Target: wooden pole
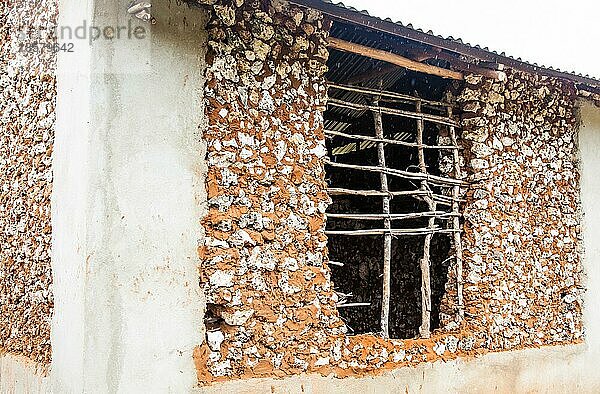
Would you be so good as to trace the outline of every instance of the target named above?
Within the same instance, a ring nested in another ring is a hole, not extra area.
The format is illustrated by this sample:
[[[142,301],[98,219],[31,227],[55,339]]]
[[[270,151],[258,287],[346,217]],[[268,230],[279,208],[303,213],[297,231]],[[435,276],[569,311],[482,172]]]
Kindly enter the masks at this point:
[[[423,252],[423,256],[420,262],[421,274],[422,320],[419,330],[420,337],[429,339],[430,335],[431,307],[431,291],[430,268],[430,247],[433,233],[428,233],[425,237]],[[424,151],[421,146],[423,145],[423,138],[424,126],[423,121],[419,119],[417,122],[417,143],[420,147],[418,148],[419,168],[422,174],[427,174],[427,167],[425,162]],[[431,197],[425,195],[424,199],[427,203],[430,211],[436,211],[436,204]],[[428,229],[435,229],[435,217],[430,217],[428,223]],[[421,188],[424,190],[429,190],[427,178],[421,181]],[[421,112],[421,103],[417,101],[416,106],[416,112]]]
[[[348,303],[346,304],[336,304],[337,309],[338,308],[349,307],[354,307],[369,306],[372,304],[370,303]]]
[[[363,56],[383,61],[415,71],[438,76],[443,78],[459,80],[464,80],[463,74],[459,72],[438,67],[415,61],[393,53],[353,43],[336,38],[330,37],[328,40],[328,45],[330,48]]]
[[[460,210],[459,201],[457,200],[460,196],[460,186],[453,186],[453,196],[452,211],[455,215],[452,222],[454,230],[458,230],[453,235],[454,246],[456,258],[456,276],[458,316],[461,322],[464,318],[463,279],[463,259],[460,229],[460,217],[459,219]],[[460,158],[457,150],[453,151],[454,175],[457,179],[461,178]],[[455,128],[450,125],[450,135],[452,144],[457,146],[457,140]],[[448,106],[448,116],[452,117],[452,108]]]
[[[329,195],[344,195],[367,196],[383,196],[387,195],[396,196],[407,196],[424,195],[428,193],[421,190],[388,192],[386,193],[376,190],[359,190],[340,188],[328,188],[327,190]]]
[[[437,233],[452,233],[456,230],[450,229],[443,229],[436,226],[432,228],[401,229],[376,229],[354,230],[326,230],[325,235],[338,235],[357,236],[392,234],[392,236],[413,236],[430,234]]]
[[[418,190],[412,191],[393,191],[386,193],[374,190],[356,190],[340,188],[328,188],[328,193],[331,195],[342,195],[365,196],[384,196],[388,195],[395,196],[407,196],[419,199],[423,199],[419,196],[429,195],[437,204],[452,206],[453,197],[449,196],[434,194],[429,191]],[[458,199],[457,202],[464,202],[464,199]]]
[[[328,98],[327,105],[336,106],[342,108],[358,111],[376,111],[387,114],[414,119],[426,120],[430,122],[446,125],[451,125],[458,126],[457,122],[442,116],[433,115],[431,114],[421,113],[379,106],[377,107],[355,103],[345,102],[345,101],[332,98]]]
[[[458,215],[458,214],[441,211],[436,211],[434,212],[420,212],[401,214],[393,214],[389,213],[377,214],[355,214],[333,213],[326,214],[326,218],[357,220],[380,220],[387,219],[392,221],[399,220],[403,220],[427,217],[434,217],[440,219],[447,219]]]
[[[439,48],[434,47],[430,49],[420,50],[409,50],[407,54],[411,60],[422,62],[429,59],[440,59],[448,61],[454,68],[468,74],[475,74],[485,76],[485,77],[501,81],[506,80],[506,74],[503,72],[504,66],[498,63],[490,64],[487,62],[480,62],[477,64],[466,62],[451,54],[443,51]],[[489,68],[493,66],[493,70]]]
[[[355,165],[351,164],[334,162],[329,159],[324,159],[325,164],[334,167],[353,169],[357,170],[382,173],[407,179],[420,180],[426,180],[430,183],[444,186],[445,185],[466,185],[465,182],[451,178],[442,177],[433,175],[406,171],[388,168],[382,168],[378,166],[371,166]]]
[[[356,134],[350,134],[342,132],[330,130],[323,130],[326,135],[345,137],[344,138],[360,140],[364,141],[377,142],[381,142],[387,144],[398,145],[410,147],[419,147],[418,143],[413,143],[404,141],[387,139],[381,139],[374,137],[364,135]],[[447,145],[421,145],[425,149],[444,149],[442,150],[458,149],[458,147]]]
[[[381,324],[382,334],[384,338],[389,338],[389,319],[391,292],[391,258],[392,234],[388,231],[383,235],[384,239],[383,248],[383,286],[382,297]],[[375,127],[375,133],[377,138],[381,140],[384,139],[384,133],[382,119],[382,114],[378,111],[373,112]],[[381,141],[377,142],[378,162],[379,167],[386,168],[385,151],[385,144]],[[391,196],[383,196],[382,211],[384,215],[390,215],[390,204]],[[388,185],[387,174],[384,172],[380,172],[381,192],[388,193]],[[384,218],[384,227],[387,231],[391,229],[391,220],[388,218]],[[378,102],[374,102],[374,106],[378,106]]]
[[[340,84],[328,81],[327,85],[329,89],[335,89],[348,91],[376,97],[381,101],[390,101],[390,99],[401,101],[401,102],[414,104],[417,101],[421,101],[422,105],[427,105],[432,108],[441,111],[452,104],[439,101],[434,101],[422,99],[412,96],[396,92],[380,90],[366,87],[362,87]]]

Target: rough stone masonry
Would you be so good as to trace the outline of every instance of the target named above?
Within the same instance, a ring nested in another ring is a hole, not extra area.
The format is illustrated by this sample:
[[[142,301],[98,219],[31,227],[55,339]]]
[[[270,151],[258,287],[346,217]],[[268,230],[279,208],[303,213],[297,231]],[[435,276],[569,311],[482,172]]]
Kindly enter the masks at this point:
[[[507,81],[494,81],[470,74],[455,101],[465,114],[463,119],[464,173],[471,185],[466,191],[464,236],[465,258],[464,272],[466,315],[462,322],[455,319],[456,279],[451,272],[443,307],[443,327],[429,339],[386,340],[370,335],[348,336],[335,307],[336,299],[328,270],[324,214],[330,201],[326,193],[322,115],[326,102],[325,70],[327,29],[319,12],[278,1],[220,1],[210,6],[208,67],[205,95],[209,126],[203,135],[207,143],[209,212],[203,221],[207,237],[199,252],[203,261],[200,280],[208,299],[207,341],[195,353],[199,382],[258,376],[281,376],[311,371],[339,376],[358,375],[444,358],[534,346],[580,342],[583,338],[581,308],[580,219],[578,185],[576,90],[570,82],[510,71]]]
[[[9,352],[26,356],[37,362],[48,364],[50,360],[50,323],[53,306],[51,287],[52,279],[50,261],[51,235],[50,212],[50,196],[52,188],[51,156],[54,138],[54,111],[56,98],[55,77],[56,55],[44,44],[51,43],[56,19],[56,2],[51,0],[38,2],[20,2],[10,1],[0,3],[0,51],[2,55],[0,62],[0,211],[0,352]]]
[[[468,159],[471,185],[465,210],[465,242],[467,250],[465,296],[472,326],[489,349],[511,349],[523,346],[576,342],[582,339],[583,331],[581,312],[581,239],[577,133],[576,94],[572,84],[536,75],[510,73],[507,82],[484,81],[476,77],[468,78],[466,87],[458,98],[458,102],[467,113],[463,121],[463,138],[469,147]]]

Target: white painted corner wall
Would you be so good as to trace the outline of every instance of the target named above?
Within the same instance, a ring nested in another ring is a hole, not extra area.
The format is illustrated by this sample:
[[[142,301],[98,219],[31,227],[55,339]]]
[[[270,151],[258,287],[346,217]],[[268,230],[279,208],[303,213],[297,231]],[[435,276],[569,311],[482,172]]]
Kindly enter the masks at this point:
[[[153,2],[152,12],[159,22],[155,26],[133,20],[148,31],[144,39],[98,39],[90,47],[85,40],[75,40],[75,52],[60,54],[58,66],[58,94],[52,208],[55,312],[52,325],[53,358],[50,378],[54,393],[146,393],[187,392],[197,383],[192,351],[203,339],[204,300],[198,284],[198,246],[203,236],[200,223],[206,199],[204,187],[205,149],[202,142],[204,67],[206,44],[205,16],[202,11],[169,1]],[[89,26],[127,26],[131,18],[126,12],[130,1],[89,0],[85,1],[62,0],[59,11],[59,26],[79,26],[85,20]]]
[[[580,170],[581,176],[580,180],[581,190],[583,243],[585,250],[583,263],[585,278],[584,282],[586,289],[584,305],[584,321],[586,333],[586,342],[590,351],[598,355],[596,362],[600,365],[600,108],[587,101],[581,101],[579,106],[581,123],[579,133]],[[600,372],[597,377],[600,379]]]

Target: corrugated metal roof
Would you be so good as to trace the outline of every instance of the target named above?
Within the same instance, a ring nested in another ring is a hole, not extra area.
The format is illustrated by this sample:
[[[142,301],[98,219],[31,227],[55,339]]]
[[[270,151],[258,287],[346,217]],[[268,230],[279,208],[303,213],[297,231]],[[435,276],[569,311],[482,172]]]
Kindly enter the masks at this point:
[[[328,61],[330,67],[326,76],[328,81],[342,83],[356,75],[372,69],[373,66],[382,65],[386,66],[384,62],[379,61],[355,55],[350,53],[337,51],[331,51]],[[362,86],[387,90],[404,74],[406,70],[400,68],[396,68],[391,73],[365,81]],[[334,90],[329,92],[329,96],[335,98],[348,102],[362,104],[366,104],[364,95],[355,92]],[[345,33],[347,34],[342,36],[349,41],[356,42],[362,45],[369,46],[378,46],[376,40],[370,39],[353,30]],[[363,115],[365,111],[357,111],[336,107],[332,107],[328,111],[339,115],[343,118],[353,119],[358,119]],[[336,131],[344,131],[351,124],[337,120],[325,119],[325,125],[326,129]],[[342,31],[337,31],[333,28],[332,34],[343,35]],[[331,65],[337,65],[332,68]]]
[[[401,81],[415,89],[419,88],[411,83],[415,78],[415,72],[399,67],[390,67],[389,63],[343,51],[331,50],[328,61],[329,70],[326,74],[326,78],[330,83],[355,85],[380,91],[391,91]],[[330,31],[331,35],[357,44],[389,51],[398,50],[398,44],[410,44],[409,40],[393,37],[385,39],[378,35],[365,34],[365,29],[351,27],[334,24]],[[324,120],[325,129],[340,132],[345,132],[368,111],[366,109],[361,111],[335,106],[328,106],[328,115]],[[344,102],[365,105],[371,104],[372,97],[358,92],[330,87],[328,94],[330,98],[340,100]],[[347,141],[343,140],[344,145],[335,148],[333,155],[339,155],[354,152],[357,148],[356,143],[347,144]],[[423,75],[420,79],[430,89],[446,81],[433,76]],[[392,139],[402,138],[415,139],[409,133],[396,133]],[[362,143],[359,149],[366,149],[376,146],[367,141]],[[431,107],[425,104],[423,110],[432,111]],[[438,84],[430,84],[429,79],[437,80]],[[434,107],[434,113],[439,112],[440,108]],[[414,105],[414,101],[410,101],[408,105]],[[391,101],[384,97],[382,101]],[[427,93],[438,94],[438,91],[432,92]],[[445,87],[440,89],[445,92]],[[430,97],[422,97],[426,99]]]
[[[389,33],[419,42],[434,46],[462,55],[478,59],[482,61],[491,61],[501,63],[512,68],[535,73],[567,79],[596,88],[600,87],[600,79],[589,75],[583,75],[579,73],[563,71],[560,69],[528,62],[520,58],[511,57],[503,52],[499,53],[488,48],[463,42],[461,38],[445,37],[436,35],[431,31],[426,32],[421,29],[416,29],[410,24],[406,25],[399,21],[393,21],[389,18],[384,19],[372,16],[365,10],[361,11],[347,6],[342,3],[335,3],[330,0],[290,0],[291,2],[308,7],[318,9],[324,13],[342,20],[362,25],[380,31]]]

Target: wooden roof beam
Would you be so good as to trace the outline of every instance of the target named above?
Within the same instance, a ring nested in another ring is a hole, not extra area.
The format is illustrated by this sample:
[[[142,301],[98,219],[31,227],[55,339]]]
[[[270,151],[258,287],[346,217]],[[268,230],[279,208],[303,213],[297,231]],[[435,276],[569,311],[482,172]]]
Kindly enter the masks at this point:
[[[463,73],[415,61],[393,53],[342,40],[331,36],[328,40],[328,47],[334,49],[367,57],[393,64],[410,70],[438,76],[447,79],[464,80]]]
[[[453,55],[443,51],[439,48],[434,47],[425,49],[418,49],[413,47],[413,48],[407,50],[407,55],[410,59],[421,62],[431,59],[440,59],[449,62],[454,68],[463,72],[463,73],[483,75],[488,78],[502,81],[506,80],[506,75],[503,71],[505,66],[502,64],[487,62],[480,62],[479,64],[475,64],[464,61]]]

